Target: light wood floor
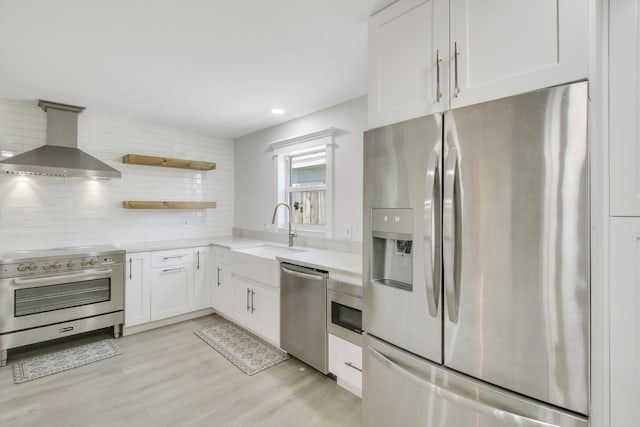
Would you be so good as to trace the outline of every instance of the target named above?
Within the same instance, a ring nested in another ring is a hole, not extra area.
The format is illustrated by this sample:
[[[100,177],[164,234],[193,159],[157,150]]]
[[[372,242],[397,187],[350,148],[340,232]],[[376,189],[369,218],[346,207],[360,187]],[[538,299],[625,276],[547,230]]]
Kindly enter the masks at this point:
[[[0,369],[0,425],[4,427],[15,426],[304,426],[360,426],[361,400],[338,386],[335,382],[293,358],[253,376],[247,376],[192,333],[196,330],[210,325],[217,319],[213,315],[117,339],[124,354],[106,360],[21,384],[13,384],[12,363],[35,355],[106,338],[103,334],[52,347],[10,353],[7,367]]]

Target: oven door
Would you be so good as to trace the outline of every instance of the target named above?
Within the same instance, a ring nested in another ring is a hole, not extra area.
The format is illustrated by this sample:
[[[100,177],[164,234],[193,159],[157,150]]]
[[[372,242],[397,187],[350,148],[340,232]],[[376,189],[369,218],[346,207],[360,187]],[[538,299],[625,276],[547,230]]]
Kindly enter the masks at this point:
[[[362,346],[362,299],[348,294],[347,294],[328,289],[327,292],[327,328],[329,333],[339,337],[359,346]]]
[[[5,333],[114,312],[123,310],[124,273],[122,264],[105,268],[93,269],[75,273],[12,278],[0,279],[0,333]]]

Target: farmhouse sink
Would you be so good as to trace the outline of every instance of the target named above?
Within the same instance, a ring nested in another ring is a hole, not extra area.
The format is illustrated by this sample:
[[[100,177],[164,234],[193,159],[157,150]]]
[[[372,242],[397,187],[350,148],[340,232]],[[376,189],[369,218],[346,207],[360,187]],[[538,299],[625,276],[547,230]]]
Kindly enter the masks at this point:
[[[262,245],[239,249],[233,249],[232,254],[233,274],[241,276],[270,286],[279,287],[279,265],[276,259],[277,256],[288,255],[296,253],[306,252],[306,249],[295,248],[268,244],[262,244]]]
[[[247,254],[275,260],[277,256],[294,254],[297,253],[306,252],[306,249],[296,248],[284,246],[280,246],[268,244],[263,244],[263,245],[240,249],[236,249],[235,251]]]

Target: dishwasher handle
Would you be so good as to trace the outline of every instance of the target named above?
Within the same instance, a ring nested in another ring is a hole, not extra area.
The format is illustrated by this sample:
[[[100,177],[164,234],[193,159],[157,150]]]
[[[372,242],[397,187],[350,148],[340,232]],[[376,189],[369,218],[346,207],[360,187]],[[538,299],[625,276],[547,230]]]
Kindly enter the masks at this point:
[[[284,273],[297,277],[310,280],[324,280],[325,276],[321,274],[314,274],[304,273],[292,270],[281,265],[281,269]]]

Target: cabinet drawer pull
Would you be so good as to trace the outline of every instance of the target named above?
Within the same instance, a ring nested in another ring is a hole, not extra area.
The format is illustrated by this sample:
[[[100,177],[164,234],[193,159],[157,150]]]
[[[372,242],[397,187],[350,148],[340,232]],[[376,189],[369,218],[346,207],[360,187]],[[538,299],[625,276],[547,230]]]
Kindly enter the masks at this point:
[[[362,372],[362,369],[359,368],[352,364],[354,363],[351,362],[344,362],[345,365],[360,372]]]
[[[162,270],[162,273],[171,273],[176,272],[185,271],[185,268],[183,267],[178,268],[166,269]]]
[[[163,260],[177,259],[182,258],[186,256],[186,254],[180,254],[182,255],[168,256],[162,257]]]

